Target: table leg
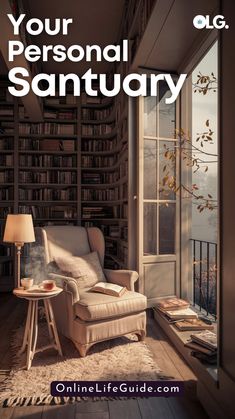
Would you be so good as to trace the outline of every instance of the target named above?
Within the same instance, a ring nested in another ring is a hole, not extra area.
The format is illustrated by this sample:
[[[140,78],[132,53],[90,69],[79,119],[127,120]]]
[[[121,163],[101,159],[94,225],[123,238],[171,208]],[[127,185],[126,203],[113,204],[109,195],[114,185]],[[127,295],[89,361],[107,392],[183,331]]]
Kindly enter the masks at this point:
[[[55,344],[55,348],[59,353],[62,357],[62,351],[59,339],[56,325],[54,317],[54,315],[51,303],[49,299],[48,300],[44,300],[45,309],[48,313],[49,324],[48,322],[49,334],[51,329],[52,334],[53,332]]]
[[[37,340],[38,334],[38,301],[35,301],[35,305],[34,322],[33,338],[32,353],[32,360],[33,358],[35,353]]]
[[[18,352],[19,355],[23,353],[25,350],[26,346],[28,342],[29,329],[31,316],[32,308],[32,301],[30,300],[28,304],[27,319],[26,319],[24,335],[23,342],[21,347],[19,351]]]
[[[49,334],[50,340],[52,343],[54,339],[51,326],[50,317],[48,309],[48,305],[46,303],[47,300],[44,300],[45,313],[48,327]]]
[[[34,329],[35,321],[35,309],[37,304],[34,304],[37,302],[32,300],[33,301],[30,301],[32,305],[31,310],[31,316],[29,324],[28,336],[27,349],[27,359],[26,364],[27,370],[29,370],[31,366],[33,356],[32,343]]]

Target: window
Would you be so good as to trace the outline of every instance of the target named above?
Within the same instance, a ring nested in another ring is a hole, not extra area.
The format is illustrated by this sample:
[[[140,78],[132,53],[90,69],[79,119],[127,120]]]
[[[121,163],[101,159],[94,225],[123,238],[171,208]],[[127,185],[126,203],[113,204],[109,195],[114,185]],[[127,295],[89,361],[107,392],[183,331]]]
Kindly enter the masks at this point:
[[[167,150],[174,149],[177,145],[177,141],[175,137],[175,113],[176,115],[175,103],[168,105],[165,104],[165,98],[169,95],[168,86],[164,81],[159,84],[158,96],[154,97],[148,96],[143,98],[143,181],[143,231],[144,237],[143,250],[144,256],[152,255],[175,254],[176,195],[164,180],[167,175],[168,180],[174,181],[176,174],[176,163],[169,165],[166,156]]]

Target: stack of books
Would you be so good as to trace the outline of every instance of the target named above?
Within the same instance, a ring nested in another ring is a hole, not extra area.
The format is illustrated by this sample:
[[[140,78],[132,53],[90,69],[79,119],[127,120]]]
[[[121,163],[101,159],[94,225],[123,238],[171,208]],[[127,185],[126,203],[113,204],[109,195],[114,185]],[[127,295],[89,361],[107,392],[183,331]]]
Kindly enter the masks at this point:
[[[186,343],[184,345],[192,350],[191,355],[200,360],[208,363],[213,364],[217,362],[217,337],[215,333],[211,331],[207,330],[194,334],[191,335],[191,340]]]
[[[186,301],[181,299],[175,298],[168,298],[170,299],[165,299],[160,301],[157,305],[156,307],[156,311],[169,321],[169,323],[173,323],[187,319],[197,319],[198,317],[196,313],[190,308],[189,307],[189,303]]]

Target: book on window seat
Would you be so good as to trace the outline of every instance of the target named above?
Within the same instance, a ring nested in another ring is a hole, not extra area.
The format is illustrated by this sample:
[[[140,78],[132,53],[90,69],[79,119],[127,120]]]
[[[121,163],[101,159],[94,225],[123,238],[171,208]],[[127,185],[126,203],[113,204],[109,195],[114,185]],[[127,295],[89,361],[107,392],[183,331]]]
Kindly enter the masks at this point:
[[[174,326],[176,326],[178,330],[183,331],[192,331],[209,330],[213,330],[214,328],[213,324],[209,324],[203,320],[201,319],[193,318],[195,319],[187,319],[174,323]]]
[[[192,341],[196,343],[209,349],[216,350],[217,348],[217,337],[215,333],[211,331],[207,330],[194,334],[192,334],[191,337]]]
[[[173,310],[164,310],[158,309],[158,310],[169,322],[173,322],[182,320],[187,319],[197,319],[198,317],[197,313],[196,313],[190,308],[183,308],[185,309]]]
[[[195,352],[199,353],[199,352],[204,354],[208,356],[211,356],[218,352],[217,351],[216,349],[212,349],[206,348],[203,346],[191,340],[184,344],[184,346],[194,351]]]
[[[92,291],[110,295],[113,296],[119,297],[123,295],[125,293],[126,289],[127,288],[116,284],[104,282],[98,282],[97,284],[90,289],[90,291]]]
[[[166,298],[168,299],[164,299],[158,302],[156,306],[157,308],[163,311],[172,310],[170,311],[177,310],[187,308],[188,308],[190,304],[186,301],[178,298]]]

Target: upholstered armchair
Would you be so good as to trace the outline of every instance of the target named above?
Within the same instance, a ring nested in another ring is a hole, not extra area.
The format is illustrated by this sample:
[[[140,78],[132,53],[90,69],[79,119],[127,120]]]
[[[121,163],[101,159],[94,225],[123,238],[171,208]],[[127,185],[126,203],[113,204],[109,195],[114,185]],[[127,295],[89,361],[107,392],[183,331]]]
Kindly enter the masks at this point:
[[[100,229],[94,227],[88,228],[73,226],[48,226],[40,229],[40,233],[45,254],[45,262],[46,266],[51,268],[58,257],[68,258],[73,257],[84,257],[92,252],[97,252],[99,261],[105,276],[106,281],[127,287],[127,291],[120,297],[91,292],[89,287],[81,286],[82,281],[78,282],[76,278],[56,272],[58,271],[48,273],[50,277],[56,280],[57,284],[63,287],[63,291],[57,298],[53,299],[53,307],[59,332],[72,340],[77,348],[81,356],[85,356],[89,348],[96,343],[102,341],[124,335],[129,333],[133,333],[137,335],[139,340],[143,340],[145,335],[146,327],[146,313],[145,311],[147,304],[145,295],[135,292],[134,285],[138,277],[137,272],[129,270],[109,270],[103,269],[104,261],[105,244],[103,235]]]

